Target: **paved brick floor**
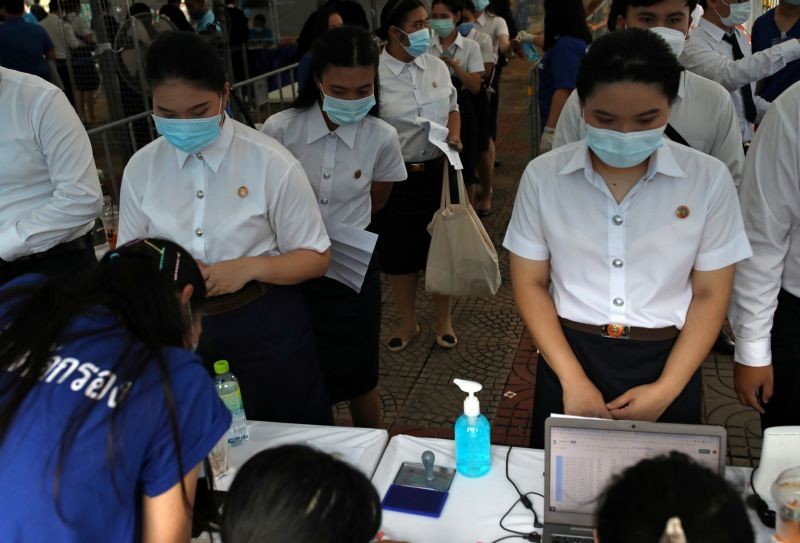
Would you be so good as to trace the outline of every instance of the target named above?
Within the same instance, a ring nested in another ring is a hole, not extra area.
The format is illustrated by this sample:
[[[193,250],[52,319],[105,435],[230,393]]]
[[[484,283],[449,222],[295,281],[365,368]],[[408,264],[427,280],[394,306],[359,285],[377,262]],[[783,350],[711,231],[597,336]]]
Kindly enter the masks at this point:
[[[493,443],[526,445],[529,440],[536,352],[513,303],[508,268],[508,253],[500,245],[508,224],[519,179],[530,158],[528,148],[528,63],[516,59],[507,68],[503,77],[497,151],[502,166],[496,169],[493,212],[484,223],[499,252],[503,282],[495,298],[470,298],[454,300],[453,320],[460,342],[456,349],[447,351],[435,346],[433,328],[434,322],[430,297],[420,287],[418,299],[418,317],[422,332],[407,349],[400,353],[392,353],[383,347],[381,353],[381,394],[384,410],[383,425],[393,434],[402,433],[423,436],[452,438],[452,424],[462,410],[463,393],[451,382],[456,376],[482,382],[485,390],[479,394],[482,409],[493,423]],[[704,416],[709,423],[725,425],[729,430],[730,461],[738,465],[750,465],[760,454],[760,428],[754,412],[737,404],[732,388],[732,369],[730,358],[711,355],[703,367],[705,393]],[[385,283],[382,334],[385,343],[399,320],[389,287]],[[337,411],[337,422],[348,425],[347,409],[341,404]]]

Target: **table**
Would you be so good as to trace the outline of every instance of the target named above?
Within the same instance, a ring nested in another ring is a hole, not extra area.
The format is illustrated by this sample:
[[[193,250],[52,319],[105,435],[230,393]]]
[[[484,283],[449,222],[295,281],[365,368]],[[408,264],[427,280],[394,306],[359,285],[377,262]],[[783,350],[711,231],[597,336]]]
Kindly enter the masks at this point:
[[[329,426],[319,426],[258,421],[249,421],[249,439],[243,444],[229,449],[232,469],[215,483],[218,490],[227,491],[233,481],[236,471],[243,466],[246,461],[262,450],[288,444],[307,444],[347,461],[359,469],[368,477],[372,476],[381,458],[388,441],[387,430]]]
[[[499,519],[514,503],[518,496],[504,474],[508,447],[492,445],[492,470],[484,477],[472,479],[456,475],[441,518],[435,519],[389,511],[384,512],[382,529],[389,539],[406,540],[415,543],[436,543],[444,541],[451,543],[486,543],[510,534],[499,527]],[[422,451],[431,450],[436,456],[436,464],[455,468],[454,441],[399,435],[390,440],[372,480],[382,499],[403,461],[420,462]],[[523,492],[544,492],[544,451],[514,447],[509,461],[509,475]],[[506,527],[523,532],[531,532],[533,525],[533,515],[521,505],[517,505],[504,523]],[[747,492],[750,470],[746,468],[728,467],[725,475],[743,495]],[[772,532],[761,525],[755,514],[751,512],[751,523],[756,531],[758,543],[772,543]],[[533,496],[534,507],[543,522],[543,499]]]

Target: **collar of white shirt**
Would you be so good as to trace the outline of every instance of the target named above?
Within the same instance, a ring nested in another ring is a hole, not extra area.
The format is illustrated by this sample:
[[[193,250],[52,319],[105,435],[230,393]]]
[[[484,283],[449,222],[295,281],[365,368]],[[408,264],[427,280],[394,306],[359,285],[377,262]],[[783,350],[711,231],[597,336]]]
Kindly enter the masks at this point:
[[[489,19],[489,17],[486,11],[485,11],[477,18],[476,23],[480,26],[484,26],[488,23]]]
[[[382,54],[382,61],[391,71],[395,76],[399,75],[405,67],[415,63],[420,69],[424,70],[426,68],[425,57],[425,53],[414,58],[413,62],[406,63],[394,57],[385,49]]]
[[[702,30],[712,38],[718,42],[721,42],[724,36],[727,34],[724,29],[721,28],[707,20],[708,19],[702,18],[699,24],[698,30]],[[732,32],[736,32],[735,27]],[[737,35],[738,38],[738,32]]]
[[[216,174],[232,142],[234,134],[233,120],[225,114],[225,119],[221,131],[220,136],[210,145],[197,154],[202,155],[204,161]],[[182,169],[191,153],[187,153],[179,149],[175,149],[178,163],[178,168]]]
[[[331,133],[323,116],[320,107],[314,104],[309,112],[308,118],[307,135],[307,144],[310,144]],[[350,149],[353,149],[355,141],[357,129],[359,123],[351,123],[353,124],[342,125],[338,126],[333,133],[337,135]]]
[[[652,180],[656,174],[660,174],[671,177],[680,178],[687,178],[689,177],[676,161],[669,145],[665,142],[662,146],[658,148],[649,163],[647,172],[643,178],[647,182]],[[574,173],[580,170],[584,171],[585,178],[593,185],[596,183],[596,177],[592,164],[590,152],[584,141],[559,173],[559,175],[566,175]]]
[[[445,49],[441,42],[441,38],[437,35],[432,36],[432,49],[439,51],[444,53]],[[457,31],[455,40],[451,46],[454,44],[457,49],[462,49],[464,44],[464,38]]]
[[[686,92],[687,80],[686,82],[688,72],[685,68],[681,73],[679,87],[677,95],[677,99],[684,99]],[[674,107],[674,102],[672,106]]]

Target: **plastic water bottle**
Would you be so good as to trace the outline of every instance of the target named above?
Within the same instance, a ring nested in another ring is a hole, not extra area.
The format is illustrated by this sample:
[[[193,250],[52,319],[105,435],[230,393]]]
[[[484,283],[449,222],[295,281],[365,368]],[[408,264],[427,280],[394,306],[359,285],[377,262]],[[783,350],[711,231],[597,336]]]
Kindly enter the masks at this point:
[[[458,417],[455,426],[456,470],[462,475],[469,477],[479,477],[489,473],[491,466],[491,430],[489,420],[480,412],[479,399],[473,395],[482,389],[482,385],[477,382],[455,379],[454,383],[463,391],[470,394],[464,401],[464,413]]]
[[[229,371],[229,364],[227,360],[221,360],[214,363],[215,375],[215,386],[220,397],[233,416],[231,426],[228,432],[228,443],[231,447],[239,445],[248,439],[248,435],[247,422],[240,389],[237,378]]]

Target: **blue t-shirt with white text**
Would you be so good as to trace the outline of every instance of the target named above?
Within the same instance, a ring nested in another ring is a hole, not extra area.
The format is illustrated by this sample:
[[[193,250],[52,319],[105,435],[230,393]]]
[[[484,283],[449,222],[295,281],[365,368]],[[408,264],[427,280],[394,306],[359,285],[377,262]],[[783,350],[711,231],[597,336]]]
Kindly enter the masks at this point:
[[[49,367],[18,409],[0,450],[0,540],[7,542],[27,541],[58,542],[132,542],[141,540],[142,496],[156,497],[173,487],[206,456],[228,429],[232,417],[217,395],[212,380],[196,355],[175,347],[163,348],[163,356],[170,375],[183,467],[180,473],[162,380],[154,360],[131,382],[119,376],[114,364],[125,347],[140,345],[108,308],[98,307],[74,319],[65,334],[66,342],[51,355]],[[71,421],[87,414],[61,464],[59,500],[61,515],[57,509],[54,483],[61,436]],[[112,469],[108,463],[110,420],[114,421]],[[7,284],[3,290],[39,280],[29,275]],[[9,325],[8,308],[0,308],[0,329]],[[0,377],[0,381],[16,378],[13,370]]]

